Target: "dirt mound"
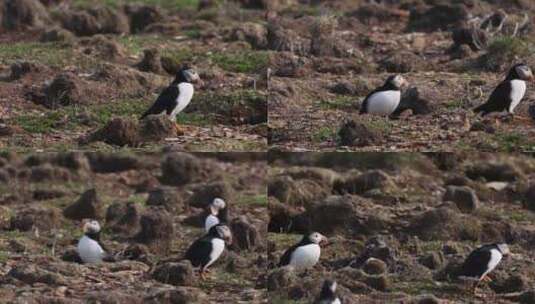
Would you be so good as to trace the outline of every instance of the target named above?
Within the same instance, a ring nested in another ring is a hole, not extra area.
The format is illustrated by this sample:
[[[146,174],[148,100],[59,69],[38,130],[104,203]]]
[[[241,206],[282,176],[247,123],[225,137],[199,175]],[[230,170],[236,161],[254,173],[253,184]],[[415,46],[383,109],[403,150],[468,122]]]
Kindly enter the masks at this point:
[[[117,42],[113,39],[103,35],[98,34],[88,38],[81,39],[79,43],[83,47],[82,52],[87,55],[96,56],[105,60],[110,61],[114,61],[119,59],[125,56],[125,51],[123,47]]]
[[[183,153],[170,153],[163,159],[161,164],[162,172],[161,182],[164,184],[178,186],[187,184],[197,180],[200,178],[199,174],[201,170],[201,164],[200,160],[191,154]]]
[[[42,27],[51,22],[47,9],[41,2],[37,0],[7,0],[7,1],[0,3],[0,14],[3,14],[3,18],[0,18],[0,28],[2,27],[8,30],[18,30],[30,27]]]
[[[98,7],[100,8],[89,9],[86,11],[69,11],[65,12],[59,17],[63,27],[74,33],[78,36],[89,36],[97,34],[103,34],[107,33],[118,34],[129,33],[129,25],[127,17],[122,12],[106,7]]]
[[[86,138],[81,139],[82,143],[89,143],[97,141],[101,141],[111,145],[124,146],[134,146],[138,145],[140,141],[139,136],[139,126],[136,120],[132,119],[114,118],[107,124],[101,129],[91,134]]]
[[[157,142],[162,140],[166,138],[176,137],[177,133],[175,125],[167,116],[163,115],[149,115],[140,122],[140,133],[139,135],[142,140],[146,142]]]
[[[383,139],[382,135],[376,130],[370,129],[364,124],[354,119],[349,120],[343,124],[338,132],[338,135],[340,139],[340,145],[347,146],[359,146],[357,147],[379,144]]]
[[[174,231],[172,219],[168,212],[159,208],[153,208],[146,209],[145,214],[141,215],[140,222],[141,229],[137,235],[133,238],[136,242],[147,245],[154,254],[165,255],[170,251],[171,247],[172,236],[174,235]]]
[[[163,14],[159,8],[154,6],[127,5],[124,10],[129,17],[131,32],[136,33],[143,31],[148,25],[161,21],[163,18]]]
[[[64,73],[57,76],[44,90],[44,100],[42,100],[42,104],[48,108],[55,109],[61,106],[66,106],[83,103],[83,98],[81,92],[81,88],[83,85],[79,77],[72,73]]]
[[[156,280],[166,284],[169,284],[177,286],[192,286],[195,281],[193,267],[189,261],[185,260],[178,263],[171,262],[156,266],[152,273],[152,277]]]
[[[99,219],[103,217],[103,206],[101,201],[97,195],[97,191],[94,189],[90,189],[83,193],[77,201],[67,207],[63,211],[63,215],[67,218],[76,220],[89,219]]]
[[[151,48],[153,49],[147,49],[143,51],[144,55],[142,60],[136,66],[140,71],[156,73],[160,74],[164,71],[161,63],[161,59],[159,50],[155,48]]]

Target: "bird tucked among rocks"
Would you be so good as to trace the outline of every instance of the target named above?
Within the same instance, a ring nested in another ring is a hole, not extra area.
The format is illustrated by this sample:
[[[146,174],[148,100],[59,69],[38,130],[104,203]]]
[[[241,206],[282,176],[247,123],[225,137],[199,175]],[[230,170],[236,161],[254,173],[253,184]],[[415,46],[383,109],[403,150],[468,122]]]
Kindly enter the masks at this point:
[[[100,236],[101,228],[99,223],[95,220],[90,220],[83,223],[83,231],[84,235],[82,237],[79,241],[77,247],[77,251],[79,256],[84,263],[98,263],[106,260],[108,261],[112,259],[109,255],[109,250],[107,250],[100,240]]]
[[[341,304],[342,302],[336,294],[337,285],[336,281],[330,280],[325,280],[322,287],[320,295],[314,303],[315,304]]]
[[[279,267],[290,265],[298,269],[307,269],[312,267],[316,265],[319,260],[321,253],[321,247],[319,246],[326,244],[329,240],[324,236],[316,231],[311,233],[303,236],[300,242],[294,245],[287,249],[280,259]]]
[[[526,81],[534,79],[531,69],[525,64],[520,63],[514,66],[510,69],[506,78],[493,91],[486,103],[483,104],[474,109],[475,112],[483,116],[493,112],[500,112],[505,111],[511,115],[514,115],[514,111],[524,97],[527,88]]]
[[[184,67],[177,72],[174,80],[159,96],[152,106],[142,115],[140,119],[144,119],[147,115],[159,115],[163,113],[168,116],[170,120],[176,123],[177,134],[183,134],[182,130],[176,121],[176,116],[187,107],[193,97],[194,91],[193,83],[200,82],[200,78],[196,71],[188,67]]]
[[[481,281],[490,281],[487,275],[496,268],[504,256],[510,255],[509,247],[503,243],[492,244],[484,245],[472,251],[463,264],[459,278],[463,279],[476,281],[473,287],[473,292],[476,293],[477,287]]]
[[[204,274],[208,272],[208,268],[216,261],[217,261],[223,252],[226,244],[228,245],[232,244],[232,234],[230,228],[222,223],[211,227],[207,234],[193,242],[187,251],[184,257],[185,259],[190,261],[194,267],[200,267],[200,273],[201,279],[204,279]]]
[[[384,84],[373,91],[365,98],[361,105],[360,112],[362,114],[366,113],[371,114],[387,116],[391,115],[395,111],[399,104],[401,99],[401,88],[408,85],[408,82],[400,75],[394,75],[389,77],[388,77]]]

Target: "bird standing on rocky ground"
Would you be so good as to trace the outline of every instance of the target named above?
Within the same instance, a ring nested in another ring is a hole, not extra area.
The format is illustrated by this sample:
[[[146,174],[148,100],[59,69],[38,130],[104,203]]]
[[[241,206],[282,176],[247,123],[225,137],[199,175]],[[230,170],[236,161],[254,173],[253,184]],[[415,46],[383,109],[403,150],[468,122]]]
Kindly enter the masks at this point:
[[[159,96],[153,104],[139,119],[143,119],[149,115],[158,115],[165,113],[176,126],[176,130],[178,135],[184,134],[183,130],[180,127],[176,120],[176,116],[187,107],[193,97],[194,91],[193,83],[197,83],[201,81],[199,76],[196,71],[188,67],[184,67],[177,72],[174,80]]]
[[[492,281],[487,275],[499,264],[503,257],[509,255],[510,253],[509,247],[504,243],[496,243],[492,244],[484,245],[472,251],[463,264],[459,277],[459,278],[467,280],[475,281],[472,292],[476,295],[477,288],[481,281]]]
[[[280,259],[279,267],[290,265],[299,270],[311,268],[316,265],[319,260],[321,253],[321,246],[327,243],[329,239],[317,232],[313,232],[309,234],[304,235],[300,242],[287,249]]]
[[[79,241],[77,247],[77,251],[79,256],[84,263],[99,263],[106,259],[109,252],[105,247],[100,240],[100,236],[101,228],[99,223],[95,220],[84,221],[83,227],[83,231],[84,235],[82,237]]]
[[[408,82],[400,75],[393,75],[388,77],[384,84],[368,94],[362,103],[360,110],[360,114],[370,114],[388,116],[394,113],[400,102],[401,98],[401,91],[402,87],[407,86]]]
[[[526,92],[527,87],[526,82],[528,80],[533,80],[533,74],[530,68],[526,64],[520,63],[512,67],[509,71],[507,76],[493,91],[486,103],[483,104],[474,109],[475,112],[484,116],[493,112],[498,112],[507,111],[508,114],[514,117],[514,111],[515,109],[523,98]]]
[[[184,257],[185,259],[190,261],[194,267],[200,267],[200,275],[201,279],[204,279],[204,274],[208,271],[208,267],[214,263],[222,254],[225,248],[225,244],[229,245],[232,244],[232,234],[230,228],[223,224],[219,224],[212,227],[207,234],[193,242],[187,251]]]
[[[224,200],[220,198],[215,198],[212,202],[208,207],[208,214],[205,220],[205,231],[207,232],[214,226],[221,223],[225,223],[227,220],[226,208],[226,204]]]
[[[336,281],[330,280],[325,280],[322,287],[321,292],[318,298],[314,303],[317,304],[341,304],[341,300],[337,297],[336,292],[337,285]]]

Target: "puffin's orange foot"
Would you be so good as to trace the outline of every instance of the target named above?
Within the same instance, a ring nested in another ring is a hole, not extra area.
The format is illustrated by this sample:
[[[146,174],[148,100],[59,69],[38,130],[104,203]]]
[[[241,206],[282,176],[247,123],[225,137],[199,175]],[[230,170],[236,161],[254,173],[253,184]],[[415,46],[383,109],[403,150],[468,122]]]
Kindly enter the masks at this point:
[[[482,281],[488,282],[492,282],[492,279],[488,276],[484,276],[482,279]]]

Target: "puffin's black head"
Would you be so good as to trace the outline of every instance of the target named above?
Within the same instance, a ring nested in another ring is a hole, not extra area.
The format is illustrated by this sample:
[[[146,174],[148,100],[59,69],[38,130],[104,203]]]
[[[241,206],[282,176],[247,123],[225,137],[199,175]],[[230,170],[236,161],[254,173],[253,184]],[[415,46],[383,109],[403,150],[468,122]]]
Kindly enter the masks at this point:
[[[324,281],[323,285],[321,290],[320,299],[326,299],[335,298],[335,296],[337,285],[336,281],[327,279],[329,280],[327,280]]]
[[[408,83],[401,75],[397,74],[398,75],[393,75],[387,78],[387,79],[385,82],[385,86],[386,86],[393,89],[399,90],[404,86],[408,84]]]
[[[518,79],[519,80],[531,80],[533,79],[533,75],[531,69],[526,64],[520,63],[521,64],[517,64],[511,68],[508,74],[507,79],[510,80]]]
[[[213,236],[211,237],[218,238],[223,240],[228,244],[232,244],[232,233],[230,229],[227,225],[223,224],[219,224],[210,228],[208,235]]]
[[[303,239],[306,243],[312,243],[320,245],[323,245],[328,243],[328,239],[324,236],[321,234],[317,232],[312,232],[312,233],[305,235]]]
[[[176,74],[174,82],[177,83],[181,83],[185,82],[190,83],[195,83],[200,81],[200,77],[199,76],[195,70],[189,67],[182,67]]]

